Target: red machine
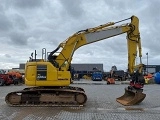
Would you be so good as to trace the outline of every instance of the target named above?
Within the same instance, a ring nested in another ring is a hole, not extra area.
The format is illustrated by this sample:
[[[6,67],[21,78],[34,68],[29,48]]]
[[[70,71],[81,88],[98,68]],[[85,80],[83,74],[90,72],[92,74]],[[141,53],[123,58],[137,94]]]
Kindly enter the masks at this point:
[[[13,84],[16,85],[20,82],[21,79],[22,81],[22,77],[20,73],[16,72],[10,72],[6,73],[4,70],[0,70],[0,86]]]
[[[13,80],[10,78],[8,74],[6,74],[4,70],[0,70],[0,86],[13,84]]]

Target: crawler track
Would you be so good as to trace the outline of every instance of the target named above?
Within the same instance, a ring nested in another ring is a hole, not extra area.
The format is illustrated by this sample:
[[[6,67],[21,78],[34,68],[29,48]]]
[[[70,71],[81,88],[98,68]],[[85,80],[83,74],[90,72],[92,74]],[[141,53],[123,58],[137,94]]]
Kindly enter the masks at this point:
[[[61,106],[82,106],[86,103],[87,99],[87,97],[84,90],[83,89],[78,87],[73,87],[69,86],[67,87],[33,87],[22,89],[24,90],[16,91],[12,92],[7,94],[5,98],[6,103],[10,106],[58,106],[56,107]]]

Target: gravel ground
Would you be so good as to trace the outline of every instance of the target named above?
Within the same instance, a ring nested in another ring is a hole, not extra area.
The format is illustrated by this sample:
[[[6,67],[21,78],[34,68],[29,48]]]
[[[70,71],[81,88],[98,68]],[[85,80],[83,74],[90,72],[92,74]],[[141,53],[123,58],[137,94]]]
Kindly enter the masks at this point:
[[[145,120],[160,120],[160,86],[156,84],[145,85],[144,90],[145,95],[146,93],[146,97],[144,101],[138,105],[130,106],[124,106],[116,102],[116,98],[119,97],[124,94],[124,88],[128,86],[125,84],[108,85],[103,81],[88,81],[82,80],[84,81],[79,81],[73,82],[76,84],[72,84],[72,86],[76,86],[84,88],[88,97],[88,99],[86,105],[82,107],[11,107],[7,106],[5,102],[5,98],[6,94],[12,91],[21,90],[26,87],[25,85],[13,86],[15,85],[7,86],[1,86],[0,89],[0,120]]]

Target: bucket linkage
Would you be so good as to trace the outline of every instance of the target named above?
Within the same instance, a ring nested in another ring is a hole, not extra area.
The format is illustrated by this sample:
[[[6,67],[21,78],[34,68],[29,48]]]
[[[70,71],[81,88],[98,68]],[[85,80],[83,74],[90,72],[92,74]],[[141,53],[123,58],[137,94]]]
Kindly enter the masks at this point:
[[[123,95],[120,97],[116,99],[116,101],[123,105],[127,106],[132,105],[138,104],[142,102],[146,96],[146,94],[142,93],[143,91],[143,89],[142,89],[144,85],[145,81],[143,76],[140,72],[139,74],[139,71],[137,71],[131,75],[131,77],[130,86],[129,86],[125,88],[125,92],[124,95]]]

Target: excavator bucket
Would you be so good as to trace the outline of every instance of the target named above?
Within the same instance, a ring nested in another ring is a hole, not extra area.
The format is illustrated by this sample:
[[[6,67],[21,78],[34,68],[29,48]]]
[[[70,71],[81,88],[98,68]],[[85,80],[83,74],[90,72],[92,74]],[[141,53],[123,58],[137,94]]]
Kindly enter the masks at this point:
[[[122,96],[116,99],[116,101],[123,105],[128,106],[134,105],[142,102],[146,96],[146,94],[142,93],[144,91],[142,89],[138,90],[131,90],[127,88],[125,88],[125,94]]]

